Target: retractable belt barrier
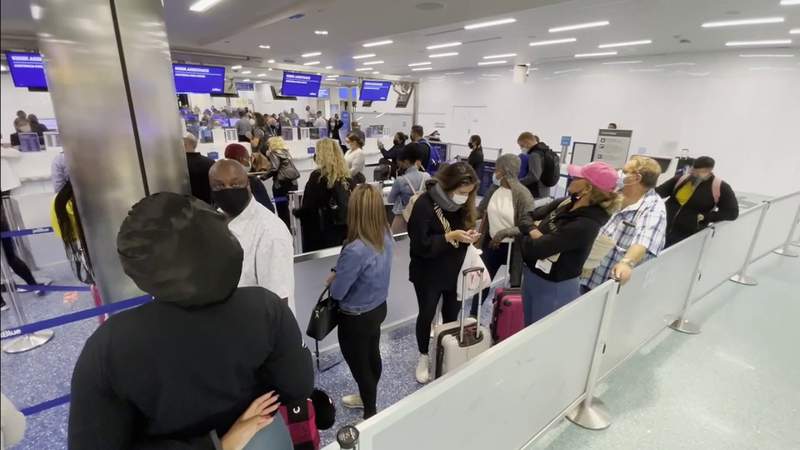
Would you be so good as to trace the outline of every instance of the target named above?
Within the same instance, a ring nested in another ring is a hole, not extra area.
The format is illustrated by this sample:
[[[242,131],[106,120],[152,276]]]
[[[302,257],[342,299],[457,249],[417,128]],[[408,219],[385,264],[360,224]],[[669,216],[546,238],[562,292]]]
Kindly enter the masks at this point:
[[[18,237],[48,233],[54,232],[54,229],[51,227],[37,227],[37,228],[14,230],[12,231],[5,231],[0,234],[0,238],[4,239]]]
[[[17,289],[22,289],[28,291],[58,292],[73,292],[71,291],[89,292],[92,288],[89,286],[72,286],[54,285],[16,285]]]

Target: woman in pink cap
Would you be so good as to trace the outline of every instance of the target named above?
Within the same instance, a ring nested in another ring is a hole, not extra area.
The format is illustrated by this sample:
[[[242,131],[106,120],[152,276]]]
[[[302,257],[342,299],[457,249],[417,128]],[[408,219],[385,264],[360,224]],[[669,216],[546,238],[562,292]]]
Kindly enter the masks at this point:
[[[522,245],[522,254],[525,265],[523,272],[523,299],[526,327],[555,311],[580,296],[579,277],[601,227],[608,221],[611,215],[619,208],[621,199],[616,192],[618,179],[617,171],[605,162],[594,162],[584,166],[569,166],[568,173],[573,179],[568,188],[569,197],[556,200],[531,212],[529,217],[539,225],[526,224],[519,227],[523,234]]]

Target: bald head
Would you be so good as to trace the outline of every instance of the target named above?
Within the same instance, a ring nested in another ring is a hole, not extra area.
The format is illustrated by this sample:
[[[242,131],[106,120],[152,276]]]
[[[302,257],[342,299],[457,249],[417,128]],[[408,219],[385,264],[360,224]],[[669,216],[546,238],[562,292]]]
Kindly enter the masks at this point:
[[[237,161],[229,159],[224,159],[214,163],[209,171],[209,176],[210,186],[213,191],[238,187],[238,188],[249,187],[249,182],[247,173],[244,167]]]

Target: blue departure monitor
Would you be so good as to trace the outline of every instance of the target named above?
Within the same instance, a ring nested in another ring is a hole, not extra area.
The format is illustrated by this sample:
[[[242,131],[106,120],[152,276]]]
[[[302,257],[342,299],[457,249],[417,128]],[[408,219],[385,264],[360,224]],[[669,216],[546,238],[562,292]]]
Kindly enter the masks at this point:
[[[285,96],[304,97],[318,97],[322,77],[319,75],[308,73],[284,71],[283,76],[281,95]]]
[[[173,64],[173,75],[177,94],[192,93],[208,94],[215,93],[221,94],[224,92],[225,74],[225,68],[216,66],[207,66],[183,64]]]
[[[43,59],[41,55],[37,53],[30,53],[12,52],[8,51],[6,55],[10,73],[15,87],[23,87],[39,89],[47,89],[47,84]]]
[[[363,80],[361,86],[360,96],[359,97],[361,101],[383,101],[387,100],[392,83],[391,81]]]

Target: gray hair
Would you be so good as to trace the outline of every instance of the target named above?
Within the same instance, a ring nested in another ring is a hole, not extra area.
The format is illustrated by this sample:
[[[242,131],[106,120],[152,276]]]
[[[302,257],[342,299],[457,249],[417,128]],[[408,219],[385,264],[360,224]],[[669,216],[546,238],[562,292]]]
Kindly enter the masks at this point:
[[[189,133],[188,131],[184,133],[183,138],[184,148],[194,150],[197,146],[198,142],[196,137],[190,132]]]
[[[521,165],[521,161],[518,155],[512,154],[502,154],[496,161],[496,168],[502,170],[505,175],[504,177],[510,181],[513,180],[517,180]]]

